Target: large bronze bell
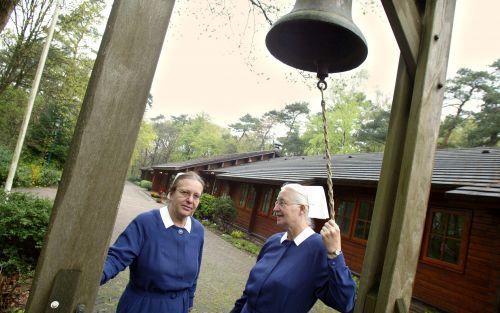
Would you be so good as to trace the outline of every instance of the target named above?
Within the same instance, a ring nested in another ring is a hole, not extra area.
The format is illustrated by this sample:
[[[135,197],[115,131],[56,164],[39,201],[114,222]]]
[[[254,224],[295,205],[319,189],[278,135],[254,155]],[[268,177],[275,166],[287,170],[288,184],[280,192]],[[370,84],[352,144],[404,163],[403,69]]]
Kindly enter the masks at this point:
[[[266,37],[266,45],[272,55],[284,63],[298,69],[318,73],[318,77],[325,77],[330,73],[347,71],[357,67],[366,59],[367,53],[366,41],[358,27],[352,22],[352,0],[297,0],[292,11],[275,22]]]

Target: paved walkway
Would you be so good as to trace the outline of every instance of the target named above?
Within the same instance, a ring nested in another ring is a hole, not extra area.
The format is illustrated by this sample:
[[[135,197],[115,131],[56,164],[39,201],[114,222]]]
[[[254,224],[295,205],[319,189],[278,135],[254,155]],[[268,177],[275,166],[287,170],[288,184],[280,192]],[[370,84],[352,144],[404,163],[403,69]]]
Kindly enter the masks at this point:
[[[210,313],[229,312],[234,302],[241,294],[249,272],[255,261],[255,257],[236,248],[206,228],[203,260],[194,304],[193,313]],[[126,182],[112,236],[112,243],[134,217],[142,212],[162,206],[157,203],[142,189],[133,184]],[[115,312],[118,300],[128,281],[128,269],[100,288],[98,292],[94,313]],[[56,190],[49,188],[34,188],[25,190],[47,198],[54,199]],[[330,312],[335,312],[318,302],[309,313]]]

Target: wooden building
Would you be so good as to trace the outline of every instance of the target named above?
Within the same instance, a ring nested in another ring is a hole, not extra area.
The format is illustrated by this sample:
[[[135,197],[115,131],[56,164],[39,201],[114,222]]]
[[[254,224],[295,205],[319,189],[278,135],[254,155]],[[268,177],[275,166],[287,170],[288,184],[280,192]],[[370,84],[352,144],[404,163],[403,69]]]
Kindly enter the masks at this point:
[[[437,150],[424,231],[412,297],[447,312],[499,312],[500,249],[499,244],[500,226],[500,148],[472,148],[468,149]],[[281,185],[286,182],[294,182],[309,185],[322,185],[326,190],[326,178],[325,159],[321,157],[283,157],[262,162],[214,170],[216,176],[215,195],[230,195],[239,213],[234,225],[262,239],[282,230],[276,226],[275,218],[272,213],[273,206]],[[382,160],[382,153],[364,154],[337,155],[332,158],[336,219],[341,228],[343,238],[342,247],[351,271],[361,273],[369,233]],[[325,221],[316,221],[316,231]]]
[[[171,184],[177,173],[191,171],[198,172],[204,178],[206,185],[204,190],[212,194],[215,180],[213,170],[250,163],[252,163],[279,157],[279,149],[272,150],[249,152],[221,155],[209,158],[203,158],[192,160],[157,165],[147,168],[141,168],[141,177],[152,181],[152,191],[158,193],[167,192]]]

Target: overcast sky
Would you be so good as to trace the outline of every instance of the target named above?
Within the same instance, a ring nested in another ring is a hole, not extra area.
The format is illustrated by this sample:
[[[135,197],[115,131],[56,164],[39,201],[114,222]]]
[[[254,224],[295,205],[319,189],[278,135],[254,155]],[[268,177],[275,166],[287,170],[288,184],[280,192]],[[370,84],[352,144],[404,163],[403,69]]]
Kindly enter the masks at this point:
[[[248,113],[257,117],[270,110],[281,109],[287,104],[298,101],[308,101],[312,111],[320,111],[320,96],[314,78],[305,79],[296,71],[273,58],[265,48],[264,39],[269,27],[264,25],[255,31],[252,26],[261,22],[260,17],[247,19],[248,1],[239,0],[225,1],[235,5],[230,23],[227,16],[214,17],[207,13],[209,1],[194,1],[178,0],[164,44],[151,91],[154,100],[153,108],[148,110],[145,117],[152,117],[161,114],[167,116],[184,114],[193,115],[204,112],[210,115],[212,121],[222,126],[236,122],[238,118]],[[460,67],[465,67],[477,70],[483,69],[500,57],[500,18],[500,0],[457,0],[448,72],[448,78],[452,77]],[[353,18],[367,40],[369,53],[367,59],[359,68],[368,71],[369,81],[361,88],[372,98],[377,90],[392,97],[399,53],[397,45],[382,8],[369,10],[363,13],[358,3],[353,0]],[[290,10],[295,2],[290,0]]]

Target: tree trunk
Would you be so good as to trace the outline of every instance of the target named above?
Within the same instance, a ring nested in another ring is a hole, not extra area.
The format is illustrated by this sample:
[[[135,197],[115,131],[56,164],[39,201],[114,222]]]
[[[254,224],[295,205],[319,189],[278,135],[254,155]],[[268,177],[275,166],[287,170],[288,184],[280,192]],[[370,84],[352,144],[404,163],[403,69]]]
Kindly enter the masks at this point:
[[[16,5],[19,0],[0,0],[0,33],[2,32],[5,26],[8,22],[10,15],[15,7]]]

